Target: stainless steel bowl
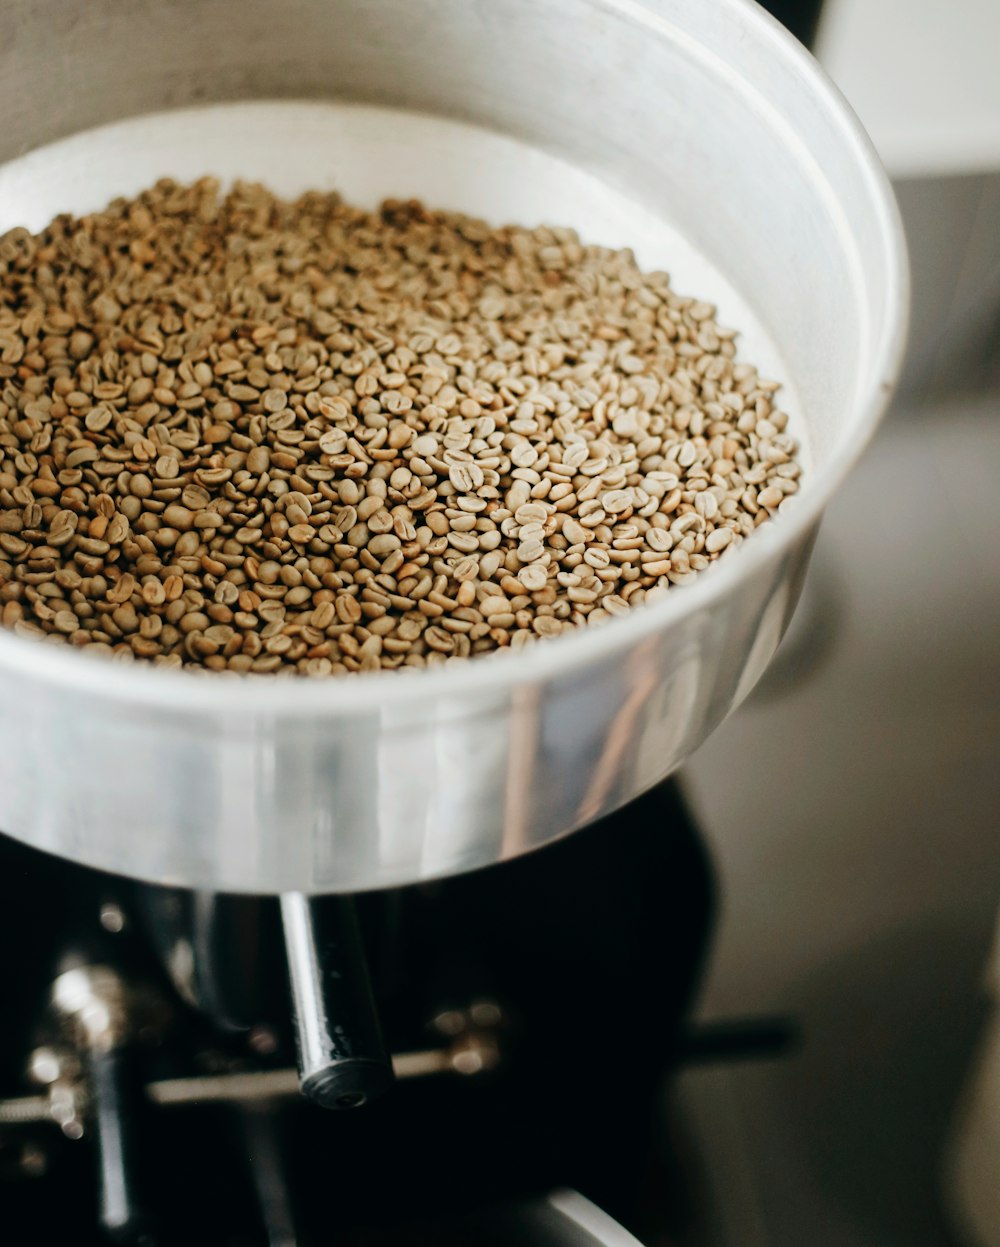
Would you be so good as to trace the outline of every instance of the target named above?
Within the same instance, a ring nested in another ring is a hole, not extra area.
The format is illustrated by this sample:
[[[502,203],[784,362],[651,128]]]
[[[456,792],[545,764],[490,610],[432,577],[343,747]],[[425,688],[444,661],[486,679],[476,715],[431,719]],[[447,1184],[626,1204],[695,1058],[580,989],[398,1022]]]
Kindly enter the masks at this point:
[[[358,890],[464,871],[523,852],[608,813],[675,769],[743,698],[769,662],[794,608],[821,513],[873,431],[894,382],[904,336],[908,278],[899,223],[887,181],[858,122],[809,56],[748,0],[378,0],[359,5],[346,0],[241,0],[4,0],[0,5],[0,161],[77,131],[142,112],[209,101],[334,96],[471,121],[553,152],[662,211],[748,298],[780,350],[801,400],[813,460],[796,508],[688,587],[612,623],[508,655],[427,672],[377,674],[327,682],[214,679],[105,662],[0,633],[0,828],[41,848],[111,871],[192,887],[263,893]]]

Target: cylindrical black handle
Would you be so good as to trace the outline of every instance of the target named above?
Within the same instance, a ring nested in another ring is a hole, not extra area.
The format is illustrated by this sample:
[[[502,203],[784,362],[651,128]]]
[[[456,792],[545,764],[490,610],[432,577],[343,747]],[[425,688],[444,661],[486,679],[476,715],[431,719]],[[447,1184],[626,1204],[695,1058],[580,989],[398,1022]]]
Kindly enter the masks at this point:
[[[115,1048],[110,1050],[93,1052],[90,1057],[90,1085],[98,1162],[99,1221],[104,1231],[116,1242],[136,1247],[154,1244],[154,1240],[148,1219],[140,1206],[135,1187],[134,1169],[136,1156],[135,1117],[141,1094],[138,1085],[132,1086],[130,1055],[128,1048]]]
[[[310,1099],[326,1108],[344,1109],[358,1107],[387,1090],[393,1080],[392,1064],[383,1041],[353,900],[342,897],[311,898],[299,893],[285,893],[281,898],[281,912],[295,1024],[301,1091]]]

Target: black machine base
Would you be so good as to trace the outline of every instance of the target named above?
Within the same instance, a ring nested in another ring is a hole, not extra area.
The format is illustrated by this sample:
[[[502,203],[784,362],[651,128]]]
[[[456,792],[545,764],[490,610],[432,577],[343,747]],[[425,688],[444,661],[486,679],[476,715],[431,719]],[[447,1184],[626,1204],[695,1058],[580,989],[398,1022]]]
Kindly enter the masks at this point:
[[[565,1186],[575,1188],[638,1233],[665,1196],[667,1178],[655,1146],[655,1119],[663,1080],[677,1060],[682,1025],[705,957],[713,910],[712,871],[675,785],[667,783],[606,820],[533,855],[462,877],[354,898],[386,1048],[394,1054],[415,1054],[385,1094],[352,1112],[327,1112],[288,1092],[284,1073],[295,1063],[278,901],[179,894],[128,883],[60,862],[0,838],[0,1096],[39,1096],[24,1076],[28,1054],[62,1042],[52,1023],[52,983],[72,965],[112,965],[142,1002],[129,1035],[128,1181],[143,1212],[116,1233],[118,1241],[229,1247],[271,1244],[422,1242],[413,1226]],[[9,1243],[107,1243],[94,1173],[95,1105],[79,1112],[82,1141],[65,1140],[51,1121],[5,1125],[0,1109],[0,1215]],[[273,1076],[244,1085],[276,1093],[230,1094],[242,1075]],[[448,1052],[440,1076],[431,1069],[437,1050]]]

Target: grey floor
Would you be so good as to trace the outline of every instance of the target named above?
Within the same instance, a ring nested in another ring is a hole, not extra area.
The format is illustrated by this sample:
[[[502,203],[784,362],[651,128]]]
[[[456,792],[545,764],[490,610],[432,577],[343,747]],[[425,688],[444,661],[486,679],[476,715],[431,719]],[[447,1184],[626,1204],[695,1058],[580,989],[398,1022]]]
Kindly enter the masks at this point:
[[[691,1072],[678,1092],[703,1149],[716,1153],[716,1241],[745,1247],[937,1247],[957,1241],[942,1208],[942,1168],[951,1113],[985,1011],[980,990],[1000,896],[1000,393],[896,410],[831,510],[824,526],[806,599],[777,664],[751,699],[696,755],[685,776],[720,871],[725,903],[701,1016],[719,1018],[753,1011],[791,1013],[803,1025],[803,1048],[781,1063]]]

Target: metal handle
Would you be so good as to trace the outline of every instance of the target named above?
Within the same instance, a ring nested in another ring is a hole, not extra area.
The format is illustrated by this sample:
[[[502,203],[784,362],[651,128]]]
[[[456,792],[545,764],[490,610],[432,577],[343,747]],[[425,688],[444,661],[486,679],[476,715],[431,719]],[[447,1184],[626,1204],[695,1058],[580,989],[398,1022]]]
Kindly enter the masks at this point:
[[[467,1078],[494,1071],[502,1061],[502,1052],[496,1032],[504,1016],[493,1002],[477,1002],[470,1011],[451,1012],[442,1016],[458,1019],[463,1028],[447,1031],[454,1036],[446,1046],[396,1053],[391,1058],[395,1079],[407,1080],[450,1074]],[[300,1094],[299,1070],[279,1068],[174,1077],[147,1082],[144,1095],[154,1104],[167,1107],[214,1104],[261,1104]],[[67,1125],[77,1123],[80,1101],[90,1104],[82,1082],[64,1081],[52,1084],[49,1094],[0,1100],[0,1127],[54,1122],[72,1137],[81,1137],[75,1132],[67,1132]],[[477,1020],[474,1013],[481,1011],[486,1015]]]
[[[127,1048],[93,1053],[90,1062],[90,1082],[98,1161],[99,1222],[105,1231],[116,1243],[147,1246],[154,1242],[146,1214],[141,1210],[134,1177],[135,1158],[137,1153],[135,1116],[142,1092],[132,1074]]]
[[[91,1110],[95,1125],[98,1168],[99,1222],[112,1240],[138,1246],[153,1244],[147,1217],[140,1209],[135,1185],[136,1117],[142,1094],[131,1046],[134,1002],[122,977],[108,964],[83,964],[64,971],[53,983],[53,1007],[86,1064]]]
[[[353,900],[341,897],[311,898],[299,893],[285,893],[281,898],[281,913],[296,1033],[300,1088],[305,1096],[324,1107],[338,1109],[356,1108],[386,1091],[393,1081],[392,1064],[383,1042]]]

